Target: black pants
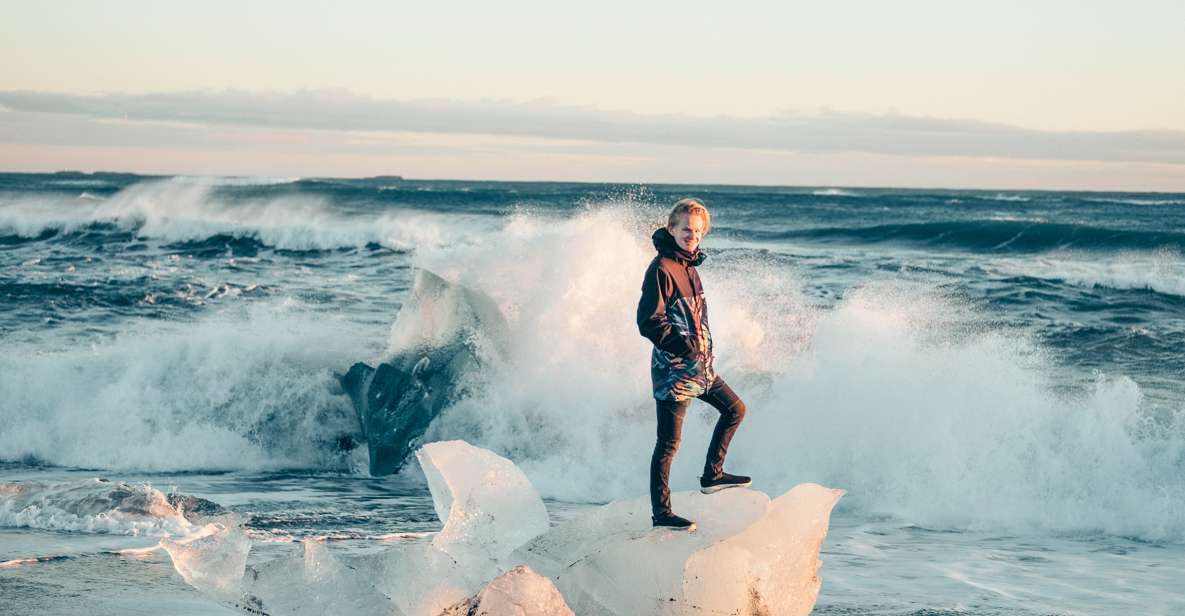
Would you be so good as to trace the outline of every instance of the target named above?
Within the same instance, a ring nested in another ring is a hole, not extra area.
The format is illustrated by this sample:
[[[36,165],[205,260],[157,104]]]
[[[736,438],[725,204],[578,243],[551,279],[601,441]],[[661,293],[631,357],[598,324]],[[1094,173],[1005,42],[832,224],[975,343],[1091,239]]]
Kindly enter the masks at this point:
[[[657,420],[657,439],[651,462],[650,473],[650,491],[653,514],[671,513],[669,482],[670,467],[680,442],[682,423],[690,401],[656,400]],[[715,477],[722,472],[724,461],[730,441],[746,413],[745,405],[723,379],[717,377],[709,390],[699,397],[720,412],[710,443],[704,469],[704,476]]]

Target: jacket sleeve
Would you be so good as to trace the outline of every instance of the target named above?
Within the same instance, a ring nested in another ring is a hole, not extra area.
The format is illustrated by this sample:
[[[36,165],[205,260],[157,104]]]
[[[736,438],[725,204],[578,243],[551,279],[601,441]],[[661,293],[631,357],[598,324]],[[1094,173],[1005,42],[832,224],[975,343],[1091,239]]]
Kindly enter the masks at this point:
[[[649,340],[659,349],[678,356],[689,356],[694,353],[694,349],[687,338],[678,332],[666,317],[666,306],[674,291],[674,284],[667,273],[660,267],[652,267],[647,270],[642,286],[642,294],[637,311],[637,322],[640,334]]]

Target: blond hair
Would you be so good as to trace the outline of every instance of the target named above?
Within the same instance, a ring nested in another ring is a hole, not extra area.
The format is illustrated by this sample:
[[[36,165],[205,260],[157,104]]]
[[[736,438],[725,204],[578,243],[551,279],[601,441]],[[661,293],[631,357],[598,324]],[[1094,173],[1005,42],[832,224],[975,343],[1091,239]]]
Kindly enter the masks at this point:
[[[680,216],[685,214],[689,216],[693,214],[702,216],[704,221],[704,231],[705,235],[710,229],[711,225],[711,217],[709,212],[705,205],[697,199],[693,198],[685,198],[676,202],[669,215],[667,226],[668,230],[674,228],[678,223]]]

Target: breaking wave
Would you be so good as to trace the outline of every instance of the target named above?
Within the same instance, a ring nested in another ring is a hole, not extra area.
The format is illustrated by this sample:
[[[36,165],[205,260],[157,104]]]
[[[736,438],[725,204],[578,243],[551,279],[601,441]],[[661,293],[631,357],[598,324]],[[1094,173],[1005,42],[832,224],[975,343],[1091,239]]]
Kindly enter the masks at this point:
[[[299,177],[278,177],[256,176],[173,176],[170,180],[176,182],[194,183],[211,186],[273,186],[296,183],[303,179]]]
[[[977,196],[980,198],[985,200],[1007,202],[1027,202],[1031,200],[1031,197],[1000,193],[990,196]]]
[[[1085,198],[1086,201],[1101,203],[1111,203],[1125,205],[1148,206],[1177,205],[1185,205],[1185,199],[1173,198],[1157,198],[1153,197],[1141,198],[1103,198]]]
[[[187,508],[200,503],[211,512],[218,507],[211,502],[175,494],[166,494],[147,485],[132,485],[96,479],[60,483],[18,483],[0,484],[0,527],[10,527],[60,531],[145,536],[185,535],[194,527],[187,517]]]
[[[403,209],[393,211],[349,213],[329,206],[325,200],[312,196],[297,196],[228,200],[221,198],[209,180],[152,180],[136,183],[106,199],[61,199],[34,197],[0,203],[0,243],[47,239],[56,235],[76,237],[107,232],[113,229],[139,237],[167,242],[200,242],[224,236],[253,239],[266,246],[289,250],[327,250],[377,245],[399,250],[451,241],[455,235],[455,226],[480,225],[471,217]]]
[[[749,234],[756,239],[872,243],[895,243],[981,252],[1030,253],[1060,250],[1107,251],[1168,249],[1180,252],[1185,251],[1185,233],[1174,231],[1145,231],[1110,229],[1084,225],[1008,219],[997,219],[876,225],[867,227],[824,227],[775,232],[753,231]]]
[[[339,393],[333,373],[359,357],[374,353],[364,335],[328,316],[308,314],[287,300],[248,306],[177,328],[164,325],[54,354],[15,350],[0,359],[0,413],[6,428],[0,432],[0,460],[34,459],[58,465],[88,468],[157,470],[307,468],[352,469],[353,460],[341,451],[340,440],[355,434],[357,425],[348,401]]]
[[[1002,260],[995,263],[993,270],[1008,275],[1017,275],[1048,280],[1059,280],[1072,284],[1087,287],[1101,287],[1125,290],[1147,290],[1166,295],[1185,297],[1185,260],[1180,253],[1169,250],[1161,250],[1148,253],[1127,253],[1103,260],[1091,260],[1085,257],[1029,258],[1022,260]]]
[[[1185,541],[1185,418],[1177,414],[1145,415],[1139,386],[1124,375],[1100,375],[1086,387],[1066,388],[1064,372],[1039,344],[993,326],[973,308],[923,284],[875,284],[850,290],[834,309],[820,310],[804,299],[796,270],[759,253],[733,251],[712,257],[700,268],[710,300],[720,371],[747,402],[750,413],[733,444],[728,467],[755,476],[759,487],[773,493],[807,480],[848,489],[847,507],[934,527],[1027,529],[1107,533]],[[183,329],[124,336],[92,349],[0,359],[5,425],[0,437],[0,459],[34,458],[62,465],[156,470],[284,467],[353,468],[337,437],[355,430],[350,404],[334,386],[333,372],[382,353],[384,334],[268,303],[241,312],[213,316]],[[462,438],[515,460],[546,497],[597,502],[645,494],[654,432],[647,343],[633,326],[641,273],[654,252],[646,240],[659,212],[622,207],[594,209],[560,220],[520,213],[466,244],[420,241],[412,258],[418,265],[491,296],[508,320],[511,344],[506,359],[488,365],[473,396],[446,410],[430,429],[429,438]],[[895,230],[940,242],[945,229],[982,246],[1037,231],[1035,246],[1059,246],[1067,234],[1112,246],[1182,242],[1181,233],[1142,234],[1009,222],[885,226],[856,232],[892,236]],[[698,402],[689,413],[671,480],[675,489],[693,488],[714,418]],[[141,229],[170,229],[146,218]]]
[[[817,196],[829,196],[852,197],[858,197],[863,196],[859,193],[843,189],[833,188],[815,190],[810,194]]]
[[[1007,330],[996,330],[973,308],[920,283],[872,285],[851,292],[834,310],[818,311],[804,301],[793,270],[760,259],[716,256],[700,268],[710,299],[719,370],[748,402],[749,416],[733,444],[729,467],[757,477],[758,486],[776,492],[807,480],[849,489],[850,506],[934,527],[1041,528],[1185,540],[1185,467],[1185,416],[1153,419],[1141,411],[1142,391],[1128,377],[1099,375],[1088,385],[1066,390],[1062,372],[1038,344]],[[545,495],[569,500],[606,500],[646,493],[646,467],[653,444],[653,413],[647,361],[649,346],[632,324],[640,280],[624,272],[641,272],[652,254],[645,227],[634,212],[602,210],[556,225],[521,217],[511,222],[502,241],[487,247],[454,247],[416,253],[419,264],[493,296],[507,314],[515,345],[505,364],[490,368],[482,395],[451,407],[432,427],[431,437],[464,439],[506,454],[520,464]],[[674,489],[693,489],[714,419],[706,406],[693,405],[672,475]],[[578,243],[596,233],[596,243]]]

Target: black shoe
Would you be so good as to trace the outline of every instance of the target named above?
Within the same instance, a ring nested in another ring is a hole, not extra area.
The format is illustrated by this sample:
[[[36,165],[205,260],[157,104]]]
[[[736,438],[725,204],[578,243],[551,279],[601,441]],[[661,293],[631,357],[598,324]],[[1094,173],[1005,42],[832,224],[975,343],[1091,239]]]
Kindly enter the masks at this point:
[[[694,522],[669,512],[662,514],[657,514],[652,516],[652,523],[655,528],[662,527],[675,530],[692,532],[696,530],[696,526]]]
[[[714,479],[710,479],[706,476],[700,477],[701,489],[701,493],[708,494],[716,492],[724,489],[738,487],[746,487],[750,486],[752,482],[751,478],[746,476],[734,475],[722,472],[720,476]]]

